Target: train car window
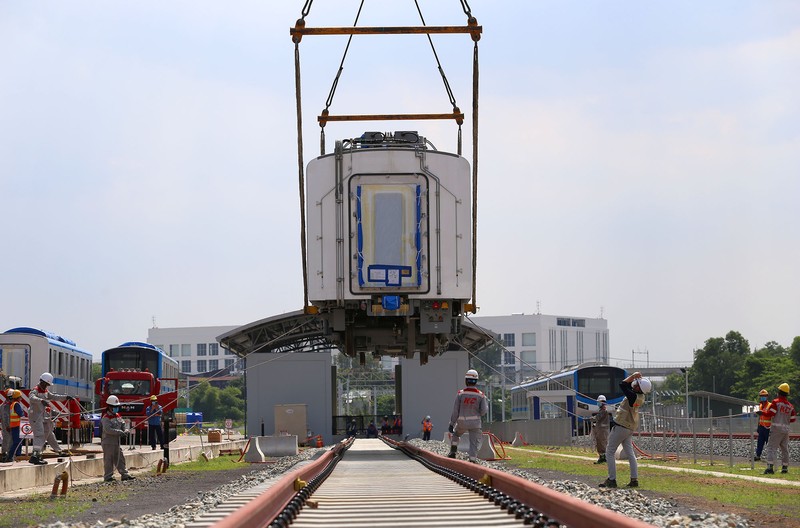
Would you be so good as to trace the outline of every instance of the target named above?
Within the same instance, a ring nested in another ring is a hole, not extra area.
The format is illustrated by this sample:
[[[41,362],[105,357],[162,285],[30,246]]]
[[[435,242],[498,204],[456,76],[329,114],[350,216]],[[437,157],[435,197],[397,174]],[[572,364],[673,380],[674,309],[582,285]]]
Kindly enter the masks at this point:
[[[379,184],[363,183],[355,186],[354,218],[357,249],[357,272],[354,276],[354,282],[351,286],[354,291],[364,288],[402,288],[427,289],[422,280],[423,255],[425,250],[422,243],[422,233],[427,231],[427,226],[422,230],[422,223],[428,220],[423,214],[423,178],[413,177],[414,183]]]
[[[0,354],[2,357],[2,364],[4,373],[8,376],[12,376],[19,377],[24,387],[29,386],[29,375],[26,368],[30,361],[30,346],[21,344],[4,344],[0,346]]]

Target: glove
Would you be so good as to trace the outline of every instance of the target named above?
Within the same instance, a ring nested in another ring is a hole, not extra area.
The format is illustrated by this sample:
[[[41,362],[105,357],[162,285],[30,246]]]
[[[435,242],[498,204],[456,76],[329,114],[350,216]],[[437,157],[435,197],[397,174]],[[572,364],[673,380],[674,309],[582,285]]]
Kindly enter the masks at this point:
[[[449,433],[453,434],[454,432],[454,428],[453,424],[450,424],[448,428]]]

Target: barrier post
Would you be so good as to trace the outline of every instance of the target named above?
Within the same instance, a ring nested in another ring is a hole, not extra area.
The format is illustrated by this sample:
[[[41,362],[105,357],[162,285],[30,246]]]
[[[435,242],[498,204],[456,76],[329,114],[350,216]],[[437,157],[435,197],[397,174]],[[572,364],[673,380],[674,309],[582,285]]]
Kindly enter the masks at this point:
[[[729,467],[733,467],[734,463],[733,462],[733,442],[732,431],[733,425],[732,418],[733,418],[732,414],[732,410],[729,409]]]
[[[690,421],[692,438],[692,442],[693,462],[696,466],[697,462],[696,440],[695,429],[695,421],[694,419],[696,415],[693,411],[692,416]]]
[[[713,412],[709,407],[709,449],[710,463],[709,465],[713,466],[713,448],[714,444],[713,417]]]

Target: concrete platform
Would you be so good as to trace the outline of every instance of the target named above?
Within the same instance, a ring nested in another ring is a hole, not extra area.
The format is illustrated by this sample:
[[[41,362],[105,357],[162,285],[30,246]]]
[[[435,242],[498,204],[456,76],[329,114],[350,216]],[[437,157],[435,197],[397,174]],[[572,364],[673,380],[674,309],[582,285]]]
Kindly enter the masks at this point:
[[[55,458],[49,449],[44,452],[48,465],[32,465],[26,460],[9,463],[0,463],[0,497],[5,498],[21,496],[51,488],[56,477],[66,470],[70,478],[70,485],[101,481],[103,476],[103,457],[99,439],[95,439],[93,443],[80,446],[82,454],[69,457]],[[202,453],[211,452],[215,458],[221,451],[230,450],[237,452],[247,444],[247,438],[233,434],[229,437],[223,434],[221,442],[207,442],[207,435],[189,435],[179,436],[169,444],[171,465],[200,459]],[[150,446],[130,446],[122,445],[128,471],[133,475],[154,471],[164,455],[161,449],[152,450]],[[24,446],[21,452],[25,453]]]

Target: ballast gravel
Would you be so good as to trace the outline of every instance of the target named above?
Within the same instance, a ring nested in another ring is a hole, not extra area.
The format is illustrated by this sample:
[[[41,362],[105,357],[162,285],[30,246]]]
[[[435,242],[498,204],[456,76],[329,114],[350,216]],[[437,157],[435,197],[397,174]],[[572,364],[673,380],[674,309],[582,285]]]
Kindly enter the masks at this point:
[[[721,513],[696,513],[689,515],[679,514],[676,505],[667,500],[648,497],[635,490],[625,489],[601,490],[581,482],[565,480],[557,481],[543,480],[528,472],[509,468],[500,463],[481,461],[480,463],[497,470],[504,471],[582,500],[658,527],[715,528],[750,528],[747,520],[737,515]],[[229,499],[290,470],[298,462],[313,458],[319,449],[306,449],[299,456],[283,457],[264,470],[255,470],[211,491],[202,493],[198,497],[171,508],[166,512],[146,515],[131,519],[125,517],[90,523],[81,522],[77,523],[58,522],[39,526],[39,528],[101,528],[120,527],[143,528],[182,528]],[[446,455],[450,447],[442,442],[413,439],[408,442],[417,447],[427,449],[441,455]],[[465,458],[464,453],[459,453],[459,458]]]

